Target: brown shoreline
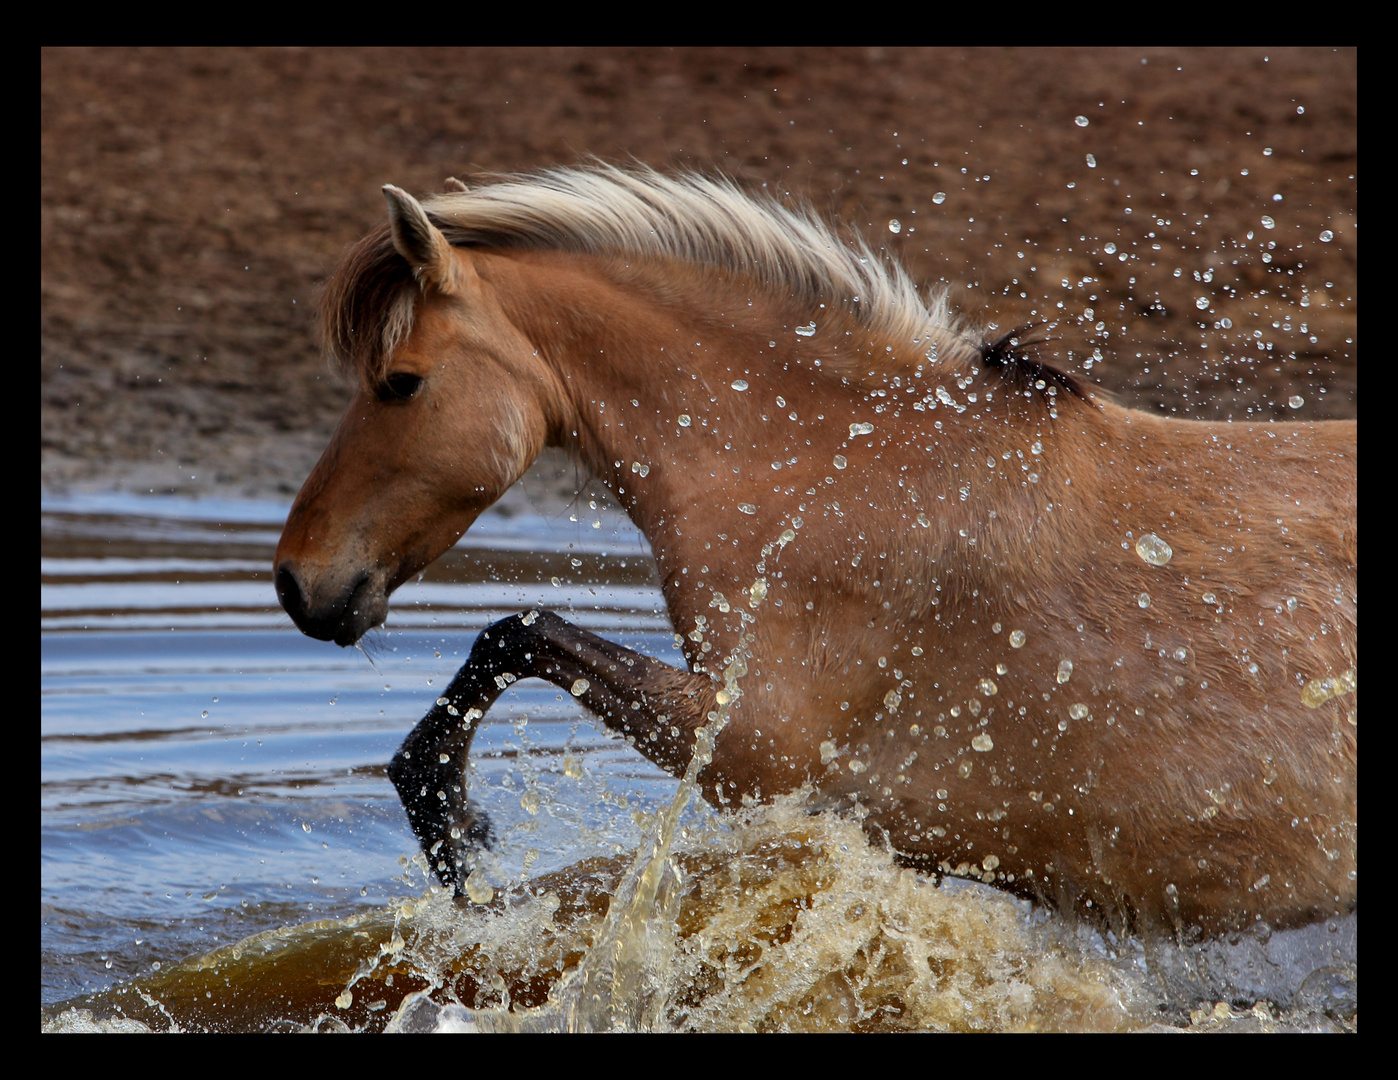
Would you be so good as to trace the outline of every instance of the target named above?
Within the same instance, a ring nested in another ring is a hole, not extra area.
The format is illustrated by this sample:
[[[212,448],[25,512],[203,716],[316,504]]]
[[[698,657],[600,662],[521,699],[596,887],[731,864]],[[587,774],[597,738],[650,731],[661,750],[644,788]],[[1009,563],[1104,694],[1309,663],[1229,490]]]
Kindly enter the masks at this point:
[[[291,496],[315,462],[348,395],[315,349],[313,313],[320,283],[341,250],[383,216],[382,183],[435,191],[446,177],[574,163],[584,154],[724,171],[804,198],[887,246],[927,282],[948,281],[957,307],[1003,327],[1059,314],[1059,361],[1079,372],[1095,347],[1104,359],[1085,374],[1129,404],[1204,418],[1341,418],[1357,414],[1356,56],[1355,50],[1149,50],[585,49],[523,50],[44,50],[41,83],[41,488]]]

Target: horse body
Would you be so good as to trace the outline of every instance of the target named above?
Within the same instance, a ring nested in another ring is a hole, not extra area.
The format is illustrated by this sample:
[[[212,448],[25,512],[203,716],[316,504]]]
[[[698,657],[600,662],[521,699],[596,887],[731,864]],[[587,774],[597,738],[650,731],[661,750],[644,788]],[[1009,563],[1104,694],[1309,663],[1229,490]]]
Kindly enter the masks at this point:
[[[1070,905],[1093,907],[1164,925],[1296,924],[1354,905],[1356,744],[1351,697],[1356,643],[1355,425],[1214,424],[1170,420],[1122,409],[1004,344],[978,348],[943,322],[907,329],[866,316],[847,296],[804,296],[696,260],[503,244],[493,232],[454,247],[450,195],[424,208],[389,188],[391,227],[349,255],[326,306],[384,332],[332,443],[296,501],[277,553],[277,585],[285,607],[306,632],[348,645],[383,618],[388,594],[452,544],[549,444],[567,447],[614,492],[654,549],[665,599],[690,669],[685,673],[529,612],[487,630],[452,686],[405,743],[391,769],[414,826],[445,882],[457,884],[482,831],[461,791],[470,738],[508,673],[551,678],[671,772],[685,771],[698,729],[724,705],[729,717],[698,783],[716,804],[768,798],[810,784],[823,805],[861,804],[868,829],[910,860]]]

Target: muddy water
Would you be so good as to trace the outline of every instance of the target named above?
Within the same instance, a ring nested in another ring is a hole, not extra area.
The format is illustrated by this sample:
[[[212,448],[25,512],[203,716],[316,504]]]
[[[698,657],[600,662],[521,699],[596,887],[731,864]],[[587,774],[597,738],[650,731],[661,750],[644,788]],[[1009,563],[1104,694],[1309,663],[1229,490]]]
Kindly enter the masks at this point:
[[[1354,1027],[1356,919],[1199,945],[1115,939],[970,882],[930,882],[868,846],[856,821],[808,814],[798,800],[720,818],[619,741],[597,731],[569,697],[538,681],[513,685],[477,736],[471,795],[491,813],[499,843],[486,865],[493,901],[464,907],[432,888],[384,768],[398,742],[463,660],[477,632],[495,618],[539,603],[622,643],[679,664],[645,542],[621,516],[586,504],[543,512],[516,505],[482,519],[458,548],[397,594],[389,622],[362,653],[304,639],[277,608],[268,570],[286,505],[92,496],[43,502],[41,649],[41,1006],[47,1030],[387,1030],[653,1029],[666,1030],[1134,1030],[1162,1023],[1202,1030]]]

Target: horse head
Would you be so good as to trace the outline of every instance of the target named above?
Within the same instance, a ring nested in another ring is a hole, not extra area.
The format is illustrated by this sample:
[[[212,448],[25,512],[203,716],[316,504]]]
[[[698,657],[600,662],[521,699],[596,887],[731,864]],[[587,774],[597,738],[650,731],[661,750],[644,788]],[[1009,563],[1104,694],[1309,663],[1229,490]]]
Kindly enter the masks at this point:
[[[282,605],[300,629],[312,637],[351,646],[386,617],[389,593],[441,555],[528,468],[546,441],[550,378],[533,344],[505,317],[481,255],[452,246],[411,194],[386,185],[390,224],[349,251],[327,290],[321,314],[329,352],[357,370],[359,385],[329,444],[292,507],[275,555],[275,586]]]

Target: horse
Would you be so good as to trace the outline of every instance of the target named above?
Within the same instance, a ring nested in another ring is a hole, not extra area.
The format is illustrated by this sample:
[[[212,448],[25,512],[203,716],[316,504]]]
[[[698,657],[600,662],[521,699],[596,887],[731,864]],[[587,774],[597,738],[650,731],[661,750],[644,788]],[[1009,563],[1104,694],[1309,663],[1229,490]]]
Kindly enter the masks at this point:
[[[532,676],[557,684],[663,770],[683,775],[702,731],[717,732],[696,776],[703,798],[722,807],[809,789],[813,806],[859,807],[867,834],[913,867],[976,878],[1062,909],[1176,931],[1300,925],[1356,907],[1357,430],[1355,422],[1207,423],[1132,411],[1049,361],[1027,335],[975,333],[898,265],[805,208],[747,191],[728,178],[594,163],[449,187],[423,200],[386,185],[388,220],[347,250],[326,286],[320,310],[324,349],[358,387],[329,444],[295,501],[275,554],[275,587],[286,612],[306,635],[350,646],[385,618],[390,593],[445,552],[548,446],[565,448],[613,493],[651,545],[685,670],[612,643],[537,608],[494,623],[394,758],[389,773],[440,883],[458,892],[489,829],[462,789],[472,736],[507,683]]]

